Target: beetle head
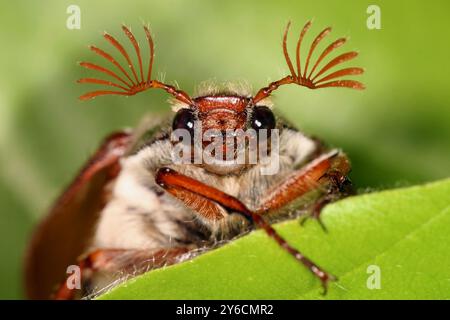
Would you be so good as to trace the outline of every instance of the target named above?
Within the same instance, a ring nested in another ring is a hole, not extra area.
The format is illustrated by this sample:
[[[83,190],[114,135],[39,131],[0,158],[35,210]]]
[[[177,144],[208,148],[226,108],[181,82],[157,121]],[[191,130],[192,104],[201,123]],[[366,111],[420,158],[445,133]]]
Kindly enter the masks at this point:
[[[270,151],[269,137],[276,124],[274,115],[268,107],[253,104],[252,98],[234,93],[221,93],[204,95],[193,99],[195,104],[179,108],[173,122],[173,130],[181,129],[189,133],[194,139],[189,140],[191,145],[191,160],[195,157],[194,151],[202,153],[202,157],[210,157],[209,161],[203,158],[200,162],[194,161],[209,171],[219,174],[230,174],[257,163],[260,155],[260,148],[264,146],[266,153]],[[263,135],[260,134],[261,129],[266,129]]]
[[[210,132],[213,136],[220,137],[228,130],[248,129],[250,125],[257,129],[271,128],[275,127],[275,120],[271,111],[266,107],[257,105],[264,102],[275,90],[284,85],[294,84],[312,89],[331,87],[344,87],[354,89],[364,89],[364,85],[356,80],[340,79],[343,77],[363,74],[364,69],[357,67],[351,67],[332,72],[328,71],[335,66],[355,58],[358,54],[354,51],[341,54],[324,65],[320,66],[322,61],[333,51],[342,46],[348,39],[340,38],[331,43],[318,57],[314,63],[311,59],[318,44],[331,32],[331,28],[325,28],[313,41],[308,51],[304,66],[301,62],[301,50],[303,38],[311,26],[311,22],[307,22],[300,32],[296,48],[295,65],[291,60],[287,48],[287,38],[290,22],[286,27],[283,38],[283,53],[289,70],[289,74],[261,89],[253,96],[244,96],[233,94],[221,94],[206,95],[193,99],[185,92],[172,86],[151,78],[154,56],[154,45],[148,26],[143,26],[150,51],[148,70],[145,75],[139,44],[133,34],[126,26],[121,27],[134,48],[138,61],[138,67],[134,66],[130,56],[124,48],[114,37],[105,33],[104,37],[110,44],[114,46],[127,62],[128,68],[122,67],[114,57],[99,48],[91,46],[91,50],[115,65],[118,71],[113,71],[92,63],[80,62],[81,66],[104,73],[118,81],[116,82],[91,78],[83,78],[77,81],[81,83],[102,84],[116,89],[112,90],[100,90],[87,93],[79,98],[83,100],[91,99],[101,95],[121,95],[128,96],[151,89],[163,89],[184,106],[177,113],[174,120],[174,129],[186,127],[193,130],[196,122],[202,125],[201,133]],[[225,165],[219,164],[205,167],[214,172],[229,173],[241,168],[242,166],[229,166],[227,161]],[[231,154],[237,157],[236,150],[227,143],[222,143],[222,149],[227,155]],[[200,148],[205,149],[212,143],[202,142]],[[217,158],[225,159],[223,155]]]

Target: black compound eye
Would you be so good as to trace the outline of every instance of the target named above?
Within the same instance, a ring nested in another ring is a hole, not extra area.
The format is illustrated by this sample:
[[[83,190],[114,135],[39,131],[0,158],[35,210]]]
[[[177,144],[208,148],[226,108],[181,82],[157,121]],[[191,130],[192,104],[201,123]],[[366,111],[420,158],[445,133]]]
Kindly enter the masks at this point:
[[[186,129],[190,131],[194,131],[194,125],[196,118],[194,112],[190,109],[189,109],[184,108],[179,110],[175,116],[172,124],[172,128],[173,130],[180,129]]]
[[[251,127],[256,130],[263,129],[274,129],[276,124],[275,117],[273,113],[268,107],[264,106],[257,106],[253,108],[253,109],[251,117]]]

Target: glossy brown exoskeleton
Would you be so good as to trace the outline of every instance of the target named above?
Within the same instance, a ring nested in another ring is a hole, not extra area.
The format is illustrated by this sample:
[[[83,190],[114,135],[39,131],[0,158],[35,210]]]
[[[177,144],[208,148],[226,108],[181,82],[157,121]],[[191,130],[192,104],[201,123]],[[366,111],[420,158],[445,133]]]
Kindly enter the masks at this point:
[[[274,115],[269,98],[273,91],[284,85],[294,84],[314,89],[330,87],[364,88],[361,82],[339,78],[363,73],[362,68],[352,67],[329,73],[330,68],[357,57],[357,52],[344,53],[326,63],[322,63],[329,54],[347,41],[344,37],[334,41],[313,62],[311,58],[318,44],[332,29],[326,28],[313,40],[303,66],[300,57],[302,39],[311,25],[309,21],[301,31],[297,45],[295,64],[291,61],[286,45],[289,23],[284,34],[283,49],[290,74],[261,89],[255,94],[228,86],[222,89],[212,84],[194,98],[171,85],[152,79],[154,52],[153,41],[148,28],[143,26],[150,50],[150,58],[147,69],[143,64],[140,47],[134,36],[126,26],[121,27],[134,48],[138,62],[137,68],[125,48],[112,35],[104,34],[105,38],[127,62],[128,67],[123,67],[116,58],[99,48],[91,46],[91,50],[115,67],[111,70],[92,63],[82,62],[80,66],[109,75],[112,81],[89,78],[79,79],[79,83],[110,85],[111,89],[89,92],[79,98],[86,100],[103,95],[121,95],[128,96],[151,89],[163,89],[173,97],[173,109],[176,113],[170,123],[153,119],[133,130],[114,133],[107,138],[56,203],[34,234],[27,257],[26,272],[27,293],[30,298],[49,298],[54,292],[56,298],[71,298],[85,295],[125,274],[135,274],[154,268],[176,263],[214,246],[258,227],[263,229],[284,249],[313,273],[325,286],[333,277],[285,241],[269,224],[275,221],[298,216],[299,208],[310,208],[310,216],[317,218],[324,205],[349,193],[350,185],[347,177],[350,167],[347,157],[340,150],[328,149]],[[173,135],[177,130],[195,135],[195,129],[201,136],[208,132],[210,140],[185,144],[182,154],[193,160],[195,151],[204,152],[215,139],[226,138],[228,133],[235,132],[229,140],[221,141],[209,162],[199,161],[180,163],[174,161],[173,152],[176,145]],[[79,265],[82,273],[82,290],[70,289],[63,280],[68,265]],[[236,132],[248,132],[251,128],[255,133],[266,132],[265,136],[249,137],[239,151]],[[264,144],[266,153],[258,156],[253,163],[246,155],[240,163],[237,159],[241,152],[260,151]],[[265,175],[262,169],[272,165],[277,160],[277,171]]]

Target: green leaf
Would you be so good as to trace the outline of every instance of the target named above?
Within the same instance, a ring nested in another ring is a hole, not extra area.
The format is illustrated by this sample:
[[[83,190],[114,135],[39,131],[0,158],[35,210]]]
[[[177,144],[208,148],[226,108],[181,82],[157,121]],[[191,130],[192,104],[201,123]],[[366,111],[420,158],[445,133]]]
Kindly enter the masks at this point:
[[[315,221],[309,221],[303,228],[296,219],[275,225],[279,233],[305,254],[334,275],[338,276],[339,280],[330,284],[330,290],[326,296],[322,296],[320,282],[312,276],[310,272],[300,265],[261,230],[255,231],[220,248],[209,252],[189,261],[174,266],[152,271],[122,284],[99,298],[106,299],[326,299],[450,299],[450,255],[449,245],[450,223],[450,179],[426,185],[357,196],[340,201],[325,208],[322,219],[330,231],[326,234]],[[373,274],[367,270],[370,265],[379,266],[381,289],[369,289],[366,282]]]

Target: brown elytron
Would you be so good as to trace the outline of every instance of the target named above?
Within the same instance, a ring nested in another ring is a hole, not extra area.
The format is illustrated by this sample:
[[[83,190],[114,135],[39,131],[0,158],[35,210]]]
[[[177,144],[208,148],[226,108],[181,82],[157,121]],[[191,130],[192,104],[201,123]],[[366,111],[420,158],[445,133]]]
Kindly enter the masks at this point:
[[[127,51],[113,36],[105,33],[104,37],[118,52],[127,63],[128,68],[123,67],[113,56],[94,46],[89,47],[93,52],[107,60],[116,67],[116,71],[88,62],[79,63],[82,67],[104,73],[118,82],[93,78],[83,78],[77,81],[81,83],[107,85],[114,89],[93,91],[80,96],[81,101],[104,95],[120,95],[129,96],[151,89],[163,89],[196,115],[206,129],[213,128],[221,130],[244,128],[247,120],[247,114],[260,107],[262,102],[282,85],[295,84],[313,89],[332,87],[343,87],[361,90],[365,86],[358,81],[340,78],[363,74],[363,68],[351,67],[328,73],[332,68],[356,57],[356,52],[344,53],[332,59],[322,67],[319,66],[331,52],[340,47],[346,42],[346,38],[340,38],[330,44],[313,63],[312,57],[317,46],[330,32],[332,28],[326,28],[312,41],[303,67],[300,53],[304,37],[311,25],[309,21],[301,30],[295,52],[295,66],[287,51],[287,39],[290,23],[286,27],[283,38],[283,51],[290,74],[262,88],[253,96],[245,96],[234,94],[216,94],[191,98],[186,92],[151,78],[154,59],[154,45],[148,26],[143,26],[150,53],[148,67],[145,68],[140,47],[133,33],[124,25],[122,29],[134,48],[138,63],[136,67]],[[318,219],[321,208],[327,203],[347,194],[346,185],[350,165],[345,155],[335,150],[317,155],[304,166],[294,170],[267,190],[257,207],[251,209],[240,199],[192,177],[165,166],[156,169],[154,173],[154,183],[160,188],[182,202],[201,216],[207,221],[217,221],[224,218],[224,210],[237,213],[244,217],[250,225],[255,224],[260,227],[284,249],[319,278],[324,288],[333,277],[286,242],[270,225],[266,220],[270,215],[311,191],[318,190],[320,194],[311,216]],[[32,297],[45,298],[54,279],[47,279],[40,284],[34,278],[33,268],[42,270],[45,266],[38,259],[38,251],[56,254],[61,248],[57,247],[52,251],[47,250],[54,245],[55,237],[46,237],[44,231],[48,234],[61,235],[60,225],[54,223],[56,217],[63,217],[68,207],[73,207],[71,200],[77,204],[85,202],[84,198],[78,199],[77,191],[90,184],[101,173],[112,166],[119,167],[102,183],[105,185],[117,176],[116,170],[120,170],[119,159],[124,156],[125,150],[131,146],[131,139],[127,138],[126,145],[122,143],[119,153],[116,147],[106,149],[102,162],[92,161],[86,170],[76,179],[84,184],[75,183],[57,204],[46,221],[42,225],[38,237],[34,239],[29,255],[27,275],[29,279],[28,294]],[[154,267],[176,263],[176,257],[187,252],[190,248],[177,247],[168,249],[149,251],[143,250],[99,249],[87,255],[79,249],[70,252],[62,263],[66,265],[83,253],[86,258],[82,259],[79,264],[82,269],[99,270],[124,270],[133,269],[136,264],[151,260]],[[56,298],[71,298],[74,292],[63,283],[57,292]],[[93,189],[97,195],[105,192],[100,185]],[[96,203],[95,208],[101,208],[106,203]],[[62,276],[59,270],[54,277]],[[129,259],[122,259],[125,254]]]
[[[290,21],[285,30],[283,38],[283,52],[291,74],[279,80],[272,82],[266,87],[260,89],[253,99],[257,102],[267,97],[281,85],[292,84],[296,84],[307,87],[311,89],[316,89],[330,87],[344,87],[361,90],[365,88],[362,83],[354,80],[335,80],[344,76],[355,75],[359,75],[363,73],[364,69],[357,67],[352,67],[339,70],[319,78],[326,72],[337,65],[353,59],[359,54],[355,51],[344,53],[333,59],[324,66],[316,73],[315,72],[320,63],[328,55],[334,50],[345,44],[347,38],[339,38],[328,46],[320,55],[308,74],[308,68],[311,61],[312,54],[317,46],[331,31],[330,26],[323,30],[314,40],[308,53],[303,72],[302,72],[300,55],[301,45],[304,37],[313,22],[309,21],[305,25],[302,30],[299,37],[296,48],[296,65],[297,69],[295,70],[289,55],[287,48],[287,38],[290,25]]]

